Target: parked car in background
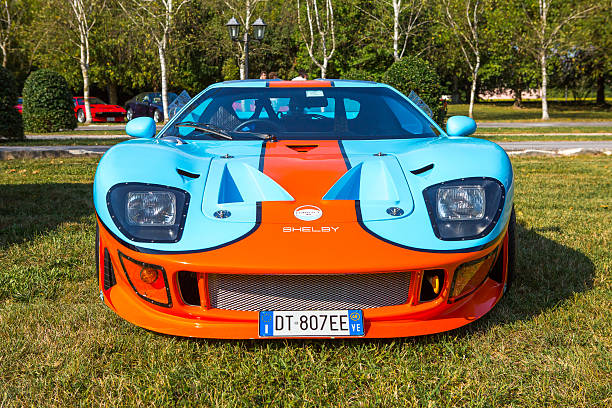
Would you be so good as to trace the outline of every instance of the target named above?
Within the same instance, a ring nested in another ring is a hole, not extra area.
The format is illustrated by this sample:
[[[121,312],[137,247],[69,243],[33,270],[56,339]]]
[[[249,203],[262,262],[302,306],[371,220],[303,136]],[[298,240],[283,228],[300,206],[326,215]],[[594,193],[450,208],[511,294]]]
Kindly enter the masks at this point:
[[[22,97],[19,97],[17,102],[17,106],[16,104],[15,107],[19,112],[20,113],[22,113],[22,109],[23,99]]]
[[[162,96],[160,92],[145,92],[139,94],[126,102],[125,109],[127,112],[127,121],[137,117],[152,117],[157,124],[164,120],[163,111]],[[178,94],[172,93],[168,93],[168,104],[171,104],[176,98]]]
[[[91,113],[93,122],[123,122],[126,115],[126,111],[121,106],[108,104],[98,98],[93,97],[89,98]],[[84,123],[86,120],[84,97],[74,97],[74,108],[76,117],[79,123]]]

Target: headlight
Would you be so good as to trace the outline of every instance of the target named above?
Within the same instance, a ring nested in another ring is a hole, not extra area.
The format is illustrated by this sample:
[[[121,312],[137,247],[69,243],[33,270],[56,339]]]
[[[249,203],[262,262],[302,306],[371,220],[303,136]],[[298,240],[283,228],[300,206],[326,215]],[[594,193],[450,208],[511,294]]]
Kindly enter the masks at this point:
[[[428,187],[423,193],[434,232],[439,239],[446,240],[463,240],[480,238],[489,233],[497,223],[503,207],[505,191],[503,185],[497,180],[490,178],[467,178],[446,182]]]
[[[163,226],[174,225],[176,218],[176,195],[171,192],[152,191],[140,192],[135,192],[129,191],[127,198],[127,219],[129,224],[136,225]]]
[[[182,190],[171,187],[157,185],[137,183],[125,183],[112,186],[107,195],[107,204],[112,218],[118,228],[125,236],[134,241],[141,242],[154,242],[165,243],[176,242],[180,239],[184,226],[189,199],[189,194]]]

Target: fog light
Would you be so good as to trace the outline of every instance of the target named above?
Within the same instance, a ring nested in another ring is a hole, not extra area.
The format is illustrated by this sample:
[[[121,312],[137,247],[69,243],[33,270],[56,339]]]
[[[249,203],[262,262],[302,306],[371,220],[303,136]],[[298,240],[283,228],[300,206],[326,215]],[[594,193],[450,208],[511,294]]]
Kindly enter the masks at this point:
[[[436,275],[432,276],[426,276],[427,279],[431,286],[433,291],[435,295],[439,294],[440,290],[440,278]]]
[[[450,300],[455,301],[472,293],[483,283],[489,274],[497,255],[498,250],[494,250],[485,257],[460,265],[456,270],[454,275],[450,293]]]
[[[436,299],[440,294],[442,290],[444,283],[444,278],[445,274],[444,270],[428,270],[424,271],[422,280],[421,284],[421,288],[420,292],[419,299],[422,302],[430,301]]]

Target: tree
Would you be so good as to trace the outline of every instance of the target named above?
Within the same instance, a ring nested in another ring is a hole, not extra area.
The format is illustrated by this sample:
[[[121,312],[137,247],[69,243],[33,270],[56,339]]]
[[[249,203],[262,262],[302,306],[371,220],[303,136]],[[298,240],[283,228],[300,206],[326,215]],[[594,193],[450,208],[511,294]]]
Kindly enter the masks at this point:
[[[523,45],[523,38],[527,35],[525,26],[522,22],[522,15],[516,11],[513,5],[507,2],[496,4],[494,8],[487,13],[487,28],[482,39],[487,45],[488,62],[481,69],[479,76],[482,84],[489,89],[495,91],[508,89],[513,91],[514,97],[514,107],[522,108],[522,92],[537,86],[538,68],[534,60]]]
[[[600,8],[592,13],[586,18],[580,20],[576,26],[573,35],[566,37],[566,41],[570,43],[571,47],[580,49],[588,55],[584,74],[596,83],[596,103],[599,105],[606,105],[605,96],[605,90],[606,82],[609,83],[612,72],[612,54],[610,51],[612,48],[612,32],[610,28],[612,25],[612,2],[608,1],[606,4],[602,4]]]
[[[469,109],[469,117],[473,117],[473,111],[478,75],[481,65],[482,45],[480,39],[483,28],[483,0],[442,0],[443,24],[449,27],[459,45],[466,62],[470,69],[471,73],[471,85]]]
[[[424,0],[377,0],[373,11],[371,12],[364,8],[361,10],[387,31],[391,32],[393,52],[394,61],[399,61],[404,55],[407,48],[408,41],[411,37],[416,35],[419,28],[428,22],[423,17],[425,4]],[[388,28],[392,24],[392,30]],[[400,42],[402,42],[401,47],[400,51]]]
[[[7,68],[8,57],[10,45],[14,35],[16,26],[19,22],[20,18],[23,14],[23,9],[20,0],[3,0],[2,4],[0,4],[0,51],[2,51],[2,67]]]
[[[92,29],[96,23],[98,14],[103,11],[106,6],[106,0],[69,0],[69,4],[71,11],[66,17],[70,16],[67,20],[70,27],[78,38],[79,51],[80,51],[79,63],[83,79],[83,92],[86,118],[85,122],[89,124],[92,120],[89,97],[90,95],[89,72],[90,66],[90,34]]]
[[[168,110],[168,89],[167,50],[170,37],[174,28],[174,20],[177,14],[183,6],[192,0],[124,0],[119,2],[120,7],[136,26],[148,28],[148,32],[156,44],[159,58],[161,77],[162,98],[164,121],[167,121],[169,117]]]
[[[591,4],[591,0],[577,0],[573,1],[561,0],[531,0],[527,3],[523,0],[516,0],[523,15],[523,20],[526,24],[527,34],[524,38],[524,43],[529,52],[537,59],[541,72],[541,86],[542,120],[549,120],[547,93],[548,81],[548,61],[551,54],[558,49],[562,35],[572,21],[581,19],[587,16],[599,6]]]
[[[324,0],[322,8],[319,4],[320,0],[304,0],[305,8],[301,7],[300,0],[297,0],[297,6],[298,26],[304,43],[311,59],[321,70],[321,78],[326,78],[327,71],[329,62],[333,56],[336,48],[336,43],[334,21],[334,13],[332,0]],[[305,18],[307,22],[307,28],[305,29],[302,24],[302,14],[305,14]],[[328,44],[331,40],[331,46]]]

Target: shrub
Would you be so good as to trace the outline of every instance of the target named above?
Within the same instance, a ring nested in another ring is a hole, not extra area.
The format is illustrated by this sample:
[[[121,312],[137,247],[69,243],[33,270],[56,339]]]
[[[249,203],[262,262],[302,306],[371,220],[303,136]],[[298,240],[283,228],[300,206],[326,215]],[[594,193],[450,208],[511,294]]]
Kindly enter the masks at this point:
[[[75,129],[77,125],[76,118],[74,112],[74,103],[66,81],[62,76],[52,70],[42,69],[32,73],[25,82],[23,92],[23,115],[25,130],[29,132],[52,132],[64,129]]]
[[[360,69],[353,68],[346,72],[342,74],[342,79],[355,80],[359,80],[379,82],[382,80],[380,74],[375,73],[368,71]]]
[[[443,123],[445,114],[441,100],[442,92],[441,80],[434,68],[426,61],[418,57],[412,56],[407,56],[398,61],[393,63],[383,76],[383,81],[408,96],[410,91],[414,91],[433,111],[433,119],[440,124]]]
[[[12,139],[22,139],[24,135],[22,118],[18,111],[13,107],[17,104],[18,92],[15,80],[11,73],[0,65],[0,83],[4,85],[0,87],[0,137]]]

